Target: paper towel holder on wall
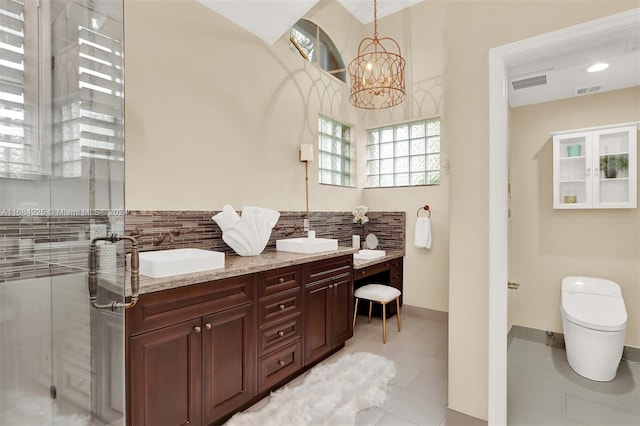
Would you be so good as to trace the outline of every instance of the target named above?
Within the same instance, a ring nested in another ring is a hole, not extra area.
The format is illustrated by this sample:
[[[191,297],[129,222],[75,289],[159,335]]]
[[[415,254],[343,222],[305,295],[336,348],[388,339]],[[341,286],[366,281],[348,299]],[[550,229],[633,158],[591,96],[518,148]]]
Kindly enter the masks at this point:
[[[429,205],[425,205],[421,207],[417,210],[417,217],[420,217],[420,211],[422,210],[427,211],[429,219],[431,217],[431,213]]]

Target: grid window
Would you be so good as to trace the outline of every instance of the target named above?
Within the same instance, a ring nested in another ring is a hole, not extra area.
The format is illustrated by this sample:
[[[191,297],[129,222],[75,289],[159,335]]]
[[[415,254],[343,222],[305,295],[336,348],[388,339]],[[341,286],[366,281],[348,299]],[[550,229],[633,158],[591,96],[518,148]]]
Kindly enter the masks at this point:
[[[330,119],[326,117],[320,116],[318,121],[319,143],[319,182],[323,184],[327,184],[343,186],[351,186],[351,164],[350,127]]]
[[[431,119],[368,130],[367,157],[367,187],[384,187],[430,185],[440,184],[440,119]]]

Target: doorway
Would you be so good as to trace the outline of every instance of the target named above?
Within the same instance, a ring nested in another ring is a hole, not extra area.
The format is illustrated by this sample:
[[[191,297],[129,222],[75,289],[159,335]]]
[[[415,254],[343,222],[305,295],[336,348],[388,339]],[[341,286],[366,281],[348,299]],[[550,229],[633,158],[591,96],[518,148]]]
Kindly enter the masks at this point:
[[[508,201],[507,183],[508,179],[508,109],[507,86],[509,65],[526,55],[539,54],[552,46],[573,43],[585,37],[597,37],[613,31],[637,26],[640,12],[636,9],[550,33],[491,49],[489,53],[490,71],[490,161],[491,165],[490,186],[490,248],[489,357],[489,424],[502,425],[507,424],[507,319],[508,299],[506,284],[508,280],[508,233],[507,229]]]

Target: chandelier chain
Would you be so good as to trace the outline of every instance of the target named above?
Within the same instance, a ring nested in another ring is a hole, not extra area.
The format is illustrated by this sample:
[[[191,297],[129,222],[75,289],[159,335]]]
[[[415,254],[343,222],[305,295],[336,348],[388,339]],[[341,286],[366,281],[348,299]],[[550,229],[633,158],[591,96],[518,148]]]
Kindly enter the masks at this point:
[[[378,40],[377,21],[377,0],[374,0],[374,39]]]

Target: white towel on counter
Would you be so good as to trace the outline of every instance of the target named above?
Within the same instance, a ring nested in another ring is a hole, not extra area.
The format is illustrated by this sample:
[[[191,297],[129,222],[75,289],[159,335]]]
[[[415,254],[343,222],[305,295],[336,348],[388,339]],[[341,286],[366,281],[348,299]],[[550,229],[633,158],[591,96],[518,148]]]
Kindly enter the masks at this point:
[[[430,218],[426,217],[418,217],[416,222],[414,244],[416,247],[430,249],[431,247],[431,227]]]

